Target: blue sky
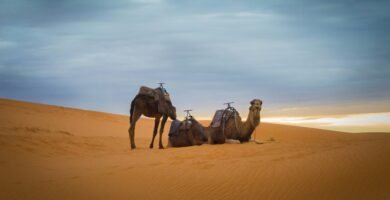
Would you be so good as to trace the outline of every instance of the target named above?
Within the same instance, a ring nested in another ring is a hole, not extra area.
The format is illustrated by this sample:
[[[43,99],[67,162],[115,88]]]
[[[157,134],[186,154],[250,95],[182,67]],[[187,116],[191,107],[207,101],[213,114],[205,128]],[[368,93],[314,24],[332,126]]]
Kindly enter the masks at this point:
[[[178,111],[188,108],[194,109],[194,116],[208,117],[226,101],[235,101],[237,108],[245,114],[252,98],[261,98],[264,102],[263,116],[308,116],[390,112],[390,26],[389,1],[328,1],[311,1],[307,0],[293,1],[227,1],[121,0],[117,1],[87,0],[80,1],[66,0],[0,0],[0,97],[9,98],[118,113],[127,114],[130,102],[140,85],[157,86],[157,82],[167,82],[166,87],[171,94]]]

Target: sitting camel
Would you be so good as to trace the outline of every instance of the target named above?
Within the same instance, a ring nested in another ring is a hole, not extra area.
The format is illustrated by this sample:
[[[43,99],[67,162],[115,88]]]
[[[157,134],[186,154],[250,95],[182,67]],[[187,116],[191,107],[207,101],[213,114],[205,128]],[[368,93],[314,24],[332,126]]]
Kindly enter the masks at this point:
[[[228,104],[228,108],[224,110],[221,119],[217,122],[221,125],[217,126],[214,126],[215,120],[211,123],[209,127],[206,128],[206,134],[208,138],[208,142],[211,144],[222,144],[226,142],[226,140],[237,140],[241,143],[249,141],[255,129],[260,123],[260,113],[262,106],[262,101],[259,99],[255,99],[250,102],[251,106],[249,107],[249,111],[248,116],[245,122],[242,122],[241,118],[238,112]]]
[[[186,110],[187,114],[187,115],[184,121],[180,121],[176,120],[172,122],[169,134],[168,143],[168,147],[184,147],[188,146],[201,145],[207,141],[206,135],[204,130],[202,126],[193,116],[189,115],[190,110]]]
[[[136,123],[142,115],[155,118],[155,122],[152,140],[149,147],[153,149],[154,140],[157,134],[158,129],[161,117],[162,119],[161,126],[159,132],[159,148],[162,149],[164,148],[162,142],[162,136],[164,129],[165,124],[169,115],[172,120],[176,120],[176,108],[172,104],[169,98],[169,95],[163,87],[161,82],[160,88],[153,89],[145,87],[141,87],[139,92],[134,98],[131,103],[130,114],[130,127],[128,131],[130,139],[130,148],[135,149],[136,147],[134,139]]]

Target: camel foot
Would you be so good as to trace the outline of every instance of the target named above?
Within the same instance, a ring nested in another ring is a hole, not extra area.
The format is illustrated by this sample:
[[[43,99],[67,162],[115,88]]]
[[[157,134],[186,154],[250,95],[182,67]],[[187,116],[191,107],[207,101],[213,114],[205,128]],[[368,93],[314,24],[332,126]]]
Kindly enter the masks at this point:
[[[252,142],[256,144],[263,144],[266,142],[263,141],[252,139],[248,142]]]
[[[242,143],[238,140],[231,139],[227,139],[226,138],[225,143],[230,144],[239,144]]]
[[[131,144],[130,148],[133,150],[134,149],[136,149],[136,145],[132,144]]]
[[[151,149],[153,149],[153,145],[152,144],[148,147]]]
[[[264,144],[264,142],[255,140],[255,143],[258,144]]]
[[[164,147],[163,146],[159,146],[159,149],[164,149]]]

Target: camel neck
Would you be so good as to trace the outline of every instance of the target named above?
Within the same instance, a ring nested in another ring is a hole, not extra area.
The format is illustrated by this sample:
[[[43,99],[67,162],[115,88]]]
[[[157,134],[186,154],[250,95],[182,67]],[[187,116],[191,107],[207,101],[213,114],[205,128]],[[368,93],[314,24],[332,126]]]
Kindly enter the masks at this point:
[[[249,140],[249,138],[253,132],[256,127],[255,127],[253,123],[253,119],[252,119],[253,117],[251,111],[250,113],[249,111],[248,116],[246,120],[243,124],[242,134],[244,138],[248,138]]]

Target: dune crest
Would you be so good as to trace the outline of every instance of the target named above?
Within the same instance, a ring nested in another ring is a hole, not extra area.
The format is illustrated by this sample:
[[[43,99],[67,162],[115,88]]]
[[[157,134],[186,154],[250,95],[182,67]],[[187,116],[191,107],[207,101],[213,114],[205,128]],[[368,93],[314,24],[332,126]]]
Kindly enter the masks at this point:
[[[17,101],[4,99],[0,99],[0,169],[1,173],[0,186],[0,199],[171,199],[390,199],[390,134],[380,133],[353,134],[316,129],[263,123],[256,130],[257,139],[264,141],[264,144],[248,143],[244,144],[205,145],[174,149],[170,148],[163,150],[148,148],[152,133],[154,120],[141,119],[136,128],[137,151],[130,151],[127,130],[129,126],[128,116]],[[168,128],[166,128],[163,140],[166,145]],[[208,121],[200,122],[208,125]],[[170,125],[169,120],[166,127]]]

